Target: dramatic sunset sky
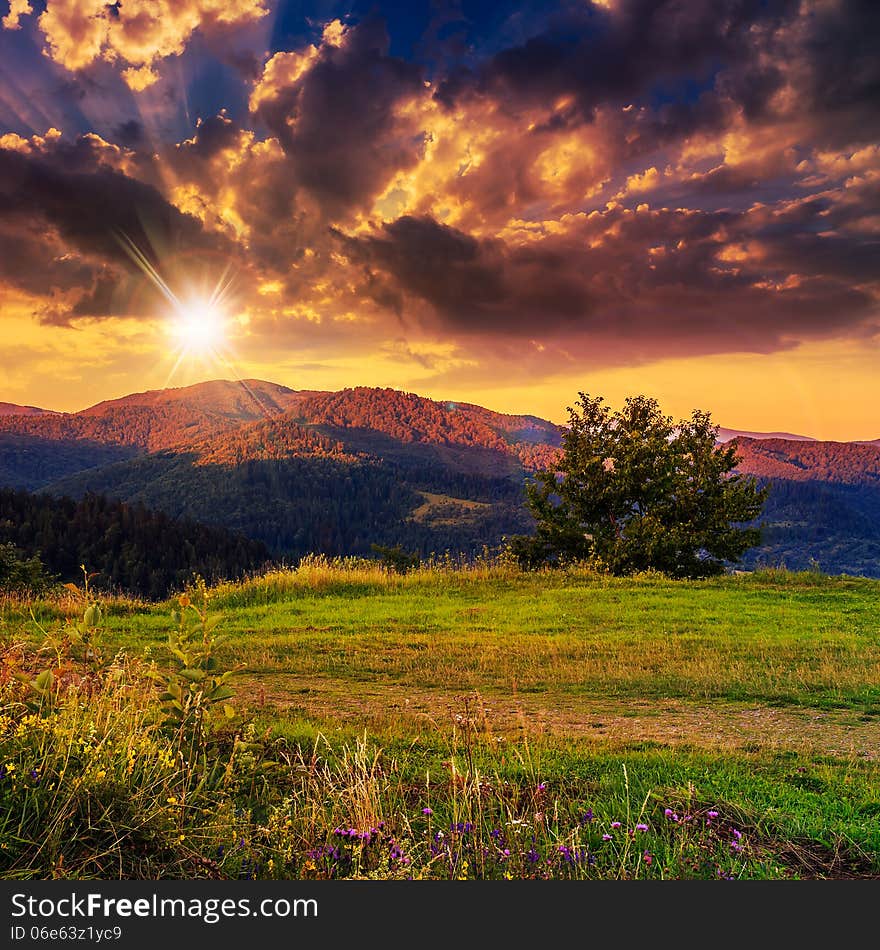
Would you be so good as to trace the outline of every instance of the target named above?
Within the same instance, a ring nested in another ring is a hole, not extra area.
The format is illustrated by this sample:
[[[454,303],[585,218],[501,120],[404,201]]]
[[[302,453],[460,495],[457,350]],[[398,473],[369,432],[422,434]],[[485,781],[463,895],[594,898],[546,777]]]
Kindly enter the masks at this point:
[[[793,431],[840,440],[880,438],[880,311],[880,3],[873,0],[643,0],[365,2],[245,0],[0,0],[0,400],[70,410],[131,392],[238,374],[311,390],[375,384],[563,420],[579,389],[617,402],[630,393],[652,394],[675,416],[703,407],[723,426]],[[186,343],[186,327],[208,309],[222,339]]]

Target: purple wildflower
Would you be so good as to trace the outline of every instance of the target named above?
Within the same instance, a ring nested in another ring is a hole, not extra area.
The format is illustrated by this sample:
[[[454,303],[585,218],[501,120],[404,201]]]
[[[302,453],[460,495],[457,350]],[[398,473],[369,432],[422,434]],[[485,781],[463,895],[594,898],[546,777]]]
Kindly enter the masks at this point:
[[[430,816],[433,815],[433,810],[429,807],[424,807],[422,810],[422,814],[426,816]]]
[[[602,835],[602,840],[604,841],[608,841],[612,840],[612,836],[610,834],[606,833]]]
[[[610,826],[613,829],[618,829],[622,827],[622,823],[619,821],[613,821]]]
[[[635,830],[641,832],[648,832],[648,825],[643,823],[636,824]]]

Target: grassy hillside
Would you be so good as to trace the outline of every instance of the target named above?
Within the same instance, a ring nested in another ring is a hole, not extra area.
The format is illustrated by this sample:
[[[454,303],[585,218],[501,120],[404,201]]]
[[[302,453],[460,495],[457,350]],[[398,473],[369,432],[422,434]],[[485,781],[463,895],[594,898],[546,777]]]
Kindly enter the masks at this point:
[[[620,581],[579,571],[527,574],[500,563],[461,570],[439,564],[400,576],[370,564],[310,559],[298,569],[210,590],[204,616],[218,620],[217,670],[235,669],[234,719],[217,712],[213,731],[184,754],[180,733],[162,729],[156,688],[145,678],[144,653],[157,671],[170,669],[171,606],[108,600],[93,640],[107,664],[104,672],[85,671],[76,656],[58,668],[56,707],[21,730],[27,711],[16,680],[6,673],[7,717],[0,756],[17,765],[17,786],[4,785],[4,834],[16,843],[0,873],[45,875],[57,864],[85,876],[439,877],[828,877],[880,875],[880,730],[880,583],[777,571],[686,584],[649,576]],[[83,607],[69,600],[4,606],[5,667],[37,670],[50,660],[36,651],[44,637]]]

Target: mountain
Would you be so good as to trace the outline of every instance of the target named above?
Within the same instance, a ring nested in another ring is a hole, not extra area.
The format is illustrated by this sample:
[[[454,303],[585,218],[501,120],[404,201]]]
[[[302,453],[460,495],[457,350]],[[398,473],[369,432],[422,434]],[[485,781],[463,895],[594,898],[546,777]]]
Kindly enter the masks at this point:
[[[296,394],[284,386],[254,380],[240,382],[218,381],[182,388],[140,393],[101,403],[77,413],[28,414],[0,415],[0,485],[33,490],[47,486],[57,479],[149,452],[204,439],[256,420],[284,413]]]
[[[23,406],[0,401],[0,416],[23,416],[40,415],[50,413],[51,411],[31,406]]]
[[[13,485],[76,497],[98,493],[182,517],[238,530],[267,544],[276,555],[297,556],[310,552],[370,554],[373,544],[402,545],[425,553],[449,549],[472,551],[529,528],[530,519],[521,502],[525,474],[553,463],[564,430],[535,416],[507,416],[471,404],[440,402],[389,389],[352,388],[337,392],[298,391],[252,379],[242,383],[216,382],[181,389],[141,393],[49,419],[0,419],[0,448],[4,462],[0,478]]]
[[[80,498],[97,493],[183,518],[231,529],[264,543],[276,555],[294,557],[314,551],[330,554],[371,554],[372,544],[399,545],[424,553],[447,550],[472,552],[532,526],[523,502],[523,484],[529,473],[554,465],[565,429],[535,416],[501,414],[472,404],[435,400],[391,389],[356,387],[337,392],[299,391],[257,379],[240,382],[218,381],[189,387],[134,394],[75,413],[0,416],[0,483]],[[826,572],[880,575],[880,447],[869,444],[827,442],[763,432],[749,438],[736,430],[721,430],[722,442],[734,437],[741,457],[738,469],[772,485],[764,516],[764,541],[745,558],[748,565],[784,563],[794,569],[818,562]]]
[[[129,446],[141,451],[155,451],[215,435],[248,422],[277,415],[287,410],[297,394],[283,386],[247,379],[240,382],[216,381],[183,388],[140,393],[101,403],[77,413],[57,413],[50,415],[20,415],[0,416],[0,433],[63,442],[77,441],[116,446]]]
[[[748,438],[761,440],[770,439],[781,439],[791,441],[815,441],[813,437],[783,432],[758,432],[719,427],[716,439],[720,443],[725,443],[734,439],[743,438]]]
[[[737,439],[739,459],[738,471],[772,480],[779,479],[859,486],[880,489],[880,446],[855,443],[804,441],[796,442],[780,439]]]
[[[816,565],[828,572],[880,577],[880,446],[852,443],[738,439],[739,472],[755,475],[761,483],[770,483],[771,487],[761,520],[764,524],[761,545],[747,553],[743,561],[746,566],[783,564],[792,569],[807,569]]]

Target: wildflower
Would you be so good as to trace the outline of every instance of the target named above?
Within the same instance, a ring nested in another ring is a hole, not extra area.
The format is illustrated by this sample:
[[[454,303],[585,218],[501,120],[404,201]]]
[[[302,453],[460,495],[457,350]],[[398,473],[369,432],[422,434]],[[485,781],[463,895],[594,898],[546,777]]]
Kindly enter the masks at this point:
[[[719,814],[716,810],[711,810],[707,812],[707,818],[711,820],[718,818]]]
[[[734,839],[738,840],[742,838],[742,835],[740,831],[734,828],[733,830],[732,828],[732,835]]]
[[[649,851],[645,850],[643,854],[643,860],[646,865],[650,866],[653,861],[653,856]]]
[[[648,832],[648,825],[643,823],[636,824],[635,830],[641,832]]]
[[[542,782],[537,785],[536,791],[540,792],[544,792],[545,791],[547,787],[546,783]]]
[[[584,825],[588,823],[593,821],[594,817],[593,809],[587,809],[587,811],[583,814],[579,820],[579,824]]]
[[[426,816],[430,816],[433,815],[433,810],[429,807],[424,807],[422,810],[422,814]]]
[[[536,863],[540,860],[540,856],[538,852],[532,846],[525,856],[527,861],[532,864]]]
[[[610,826],[613,829],[618,829],[622,827],[622,823],[619,821],[613,821]]]
[[[610,841],[612,840],[612,836],[610,834],[606,833],[602,835],[602,840],[605,841]]]

